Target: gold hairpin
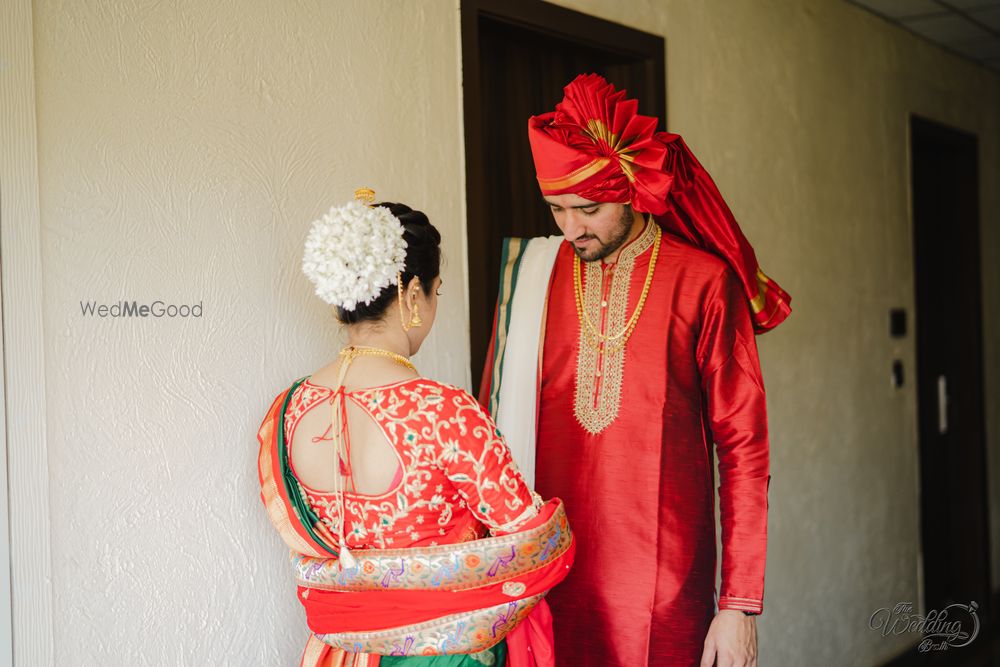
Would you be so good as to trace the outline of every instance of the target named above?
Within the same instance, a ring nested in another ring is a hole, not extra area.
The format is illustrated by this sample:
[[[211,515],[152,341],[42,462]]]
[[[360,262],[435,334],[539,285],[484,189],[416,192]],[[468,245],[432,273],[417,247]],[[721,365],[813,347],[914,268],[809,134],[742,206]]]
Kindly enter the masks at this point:
[[[373,189],[366,187],[355,189],[354,195],[355,199],[366,203],[370,206],[375,200],[375,192]]]

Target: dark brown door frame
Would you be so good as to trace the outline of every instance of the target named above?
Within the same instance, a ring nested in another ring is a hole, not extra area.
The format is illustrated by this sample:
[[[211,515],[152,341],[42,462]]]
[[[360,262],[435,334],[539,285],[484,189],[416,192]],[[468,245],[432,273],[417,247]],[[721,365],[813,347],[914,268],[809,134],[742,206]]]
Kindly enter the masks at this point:
[[[923,561],[923,606],[917,613],[941,612],[949,603],[978,604],[979,633],[972,645],[949,651],[920,651],[921,636],[914,635],[912,645],[882,667],[909,667],[919,665],[991,665],[998,628],[997,601],[991,595],[989,516],[983,401],[982,328],[978,145],[977,136],[911,113],[909,121],[912,240],[914,267],[917,401],[920,498],[920,545]],[[963,623],[962,631],[971,631],[966,614],[948,617]]]
[[[983,614],[995,613],[990,597],[989,516],[983,393],[983,352],[981,282],[978,145],[976,136],[912,114],[910,121],[913,168],[914,264],[917,311],[916,326],[919,429],[921,464],[921,517],[926,603],[928,609],[939,609],[947,603],[977,601]]]
[[[663,38],[539,0],[461,0],[461,15],[463,78],[463,102],[466,156],[473,147],[484,146],[483,138],[488,129],[483,126],[478,107],[482,98],[482,82],[480,56],[480,28],[484,21],[513,25],[541,35],[645,62],[646,89],[655,91],[651,106],[662,120],[666,118],[666,86],[665,42]],[[466,159],[467,217],[471,359],[473,386],[477,386],[482,371],[494,308],[495,293],[485,297],[477,292],[492,284],[489,274],[491,252],[499,256],[500,247],[492,247],[491,236],[477,221],[482,218],[476,213],[486,207],[486,162],[480,159]],[[640,101],[643,105],[650,104],[648,99]]]

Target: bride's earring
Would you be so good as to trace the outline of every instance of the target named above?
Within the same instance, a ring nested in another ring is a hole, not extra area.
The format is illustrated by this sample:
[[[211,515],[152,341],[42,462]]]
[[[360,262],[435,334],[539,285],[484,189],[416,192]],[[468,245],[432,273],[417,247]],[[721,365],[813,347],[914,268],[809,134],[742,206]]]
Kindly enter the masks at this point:
[[[401,274],[397,274],[398,296],[397,300],[401,325],[404,331],[408,331],[410,327],[409,327],[407,319],[404,314],[403,302],[404,298]]]
[[[409,319],[405,318],[403,304],[404,299],[403,294],[402,277],[401,273],[397,275],[398,295],[398,299],[401,324],[405,332],[412,328],[419,327],[423,324],[419,314],[419,304],[416,302],[411,310]]]
[[[423,323],[420,317],[419,312],[419,304],[415,302],[413,308],[411,312],[411,317],[409,323],[409,328],[420,327]]]

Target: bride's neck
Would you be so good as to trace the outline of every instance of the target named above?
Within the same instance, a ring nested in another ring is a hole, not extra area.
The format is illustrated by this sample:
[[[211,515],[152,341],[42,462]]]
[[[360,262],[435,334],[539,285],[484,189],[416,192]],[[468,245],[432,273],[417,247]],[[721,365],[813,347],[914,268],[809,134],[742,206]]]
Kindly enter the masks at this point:
[[[397,331],[391,331],[386,327],[375,328],[363,325],[348,326],[348,345],[373,347],[388,350],[406,357],[411,357],[409,339],[401,329]]]

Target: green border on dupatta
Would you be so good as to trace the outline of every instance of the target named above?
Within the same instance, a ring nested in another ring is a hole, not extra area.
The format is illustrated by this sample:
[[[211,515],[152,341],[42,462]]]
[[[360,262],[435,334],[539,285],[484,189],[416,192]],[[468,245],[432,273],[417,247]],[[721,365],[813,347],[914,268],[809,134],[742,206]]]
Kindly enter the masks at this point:
[[[494,342],[493,368],[491,374],[489,411],[495,418],[498,406],[503,361],[511,317],[511,307],[521,262],[530,239],[507,237],[503,242],[498,299],[497,329]]]
[[[337,556],[339,551],[331,547],[316,533],[313,526],[319,522],[319,517],[308,504],[301,487],[292,470],[287,452],[284,423],[286,411],[293,394],[308,376],[306,376],[293,383],[284,400],[280,413],[277,427],[277,446],[282,478],[288,500],[300,522],[315,542],[332,555]]]

